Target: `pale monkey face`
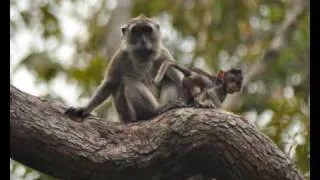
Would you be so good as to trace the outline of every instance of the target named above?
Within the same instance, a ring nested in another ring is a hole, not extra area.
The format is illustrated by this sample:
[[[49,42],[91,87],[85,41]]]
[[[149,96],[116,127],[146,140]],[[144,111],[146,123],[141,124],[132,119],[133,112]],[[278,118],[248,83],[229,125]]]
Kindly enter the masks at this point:
[[[143,21],[139,23],[135,23],[128,26],[126,32],[127,45],[128,45],[130,51],[136,55],[144,57],[148,57],[153,55],[158,52],[158,50],[160,46],[160,33],[158,27],[158,25],[150,22],[145,22]]]

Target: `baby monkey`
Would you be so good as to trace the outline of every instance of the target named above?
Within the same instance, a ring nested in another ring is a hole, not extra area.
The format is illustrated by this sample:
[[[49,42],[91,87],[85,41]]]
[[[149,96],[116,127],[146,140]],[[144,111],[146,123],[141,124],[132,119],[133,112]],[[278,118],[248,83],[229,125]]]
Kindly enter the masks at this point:
[[[216,76],[210,74],[198,68],[192,68],[188,69],[174,63],[163,63],[159,69],[158,73],[154,80],[157,84],[161,79],[166,69],[171,66],[177,69],[185,75],[182,85],[183,89],[182,94],[183,99],[186,104],[197,107],[210,108],[221,108],[221,104],[225,99],[227,94],[231,94],[240,91],[242,85],[243,77],[241,69],[231,69],[227,71],[220,70]]]
[[[205,74],[211,79],[212,83],[211,87],[206,86],[205,90],[203,91],[199,94],[194,97],[194,101],[195,105],[199,104],[203,104],[214,108],[221,108],[222,104],[226,98],[227,94],[232,94],[241,90],[242,83],[243,79],[242,71],[240,69],[231,69],[226,71],[220,70],[216,76],[212,75],[209,74],[200,69],[196,69],[197,72]],[[192,80],[190,80],[191,82],[191,86],[192,84]]]
[[[177,101],[160,107],[157,99],[151,89],[152,85],[154,67],[156,62],[160,60],[165,61],[173,57],[168,57],[168,51],[162,46],[160,31],[160,26],[152,20],[144,15],[141,15],[132,19],[125,25],[121,29],[123,39],[120,47],[109,63],[105,77],[103,81],[97,89],[86,106],[78,108],[69,108],[66,112],[66,114],[72,117],[78,117],[83,118],[89,115],[89,113],[99,105],[111,95],[113,98],[113,102],[121,120],[126,123],[149,119],[158,115],[168,110],[179,107],[185,107],[184,103]],[[177,82],[178,84],[183,82]]]

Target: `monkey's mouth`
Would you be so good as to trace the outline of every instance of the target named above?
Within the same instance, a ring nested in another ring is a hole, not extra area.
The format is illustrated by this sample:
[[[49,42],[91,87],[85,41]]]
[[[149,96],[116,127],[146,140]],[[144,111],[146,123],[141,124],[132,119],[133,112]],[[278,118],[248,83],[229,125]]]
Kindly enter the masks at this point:
[[[137,52],[139,55],[140,56],[145,57],[149,57],[153,55],[154,53],[155,52],[151,49],[142,49]]]
[[[233,86],[229,87],[226,88],[227,93],[233,94],[231,93],[239,92],[241,89],[241,87]]]

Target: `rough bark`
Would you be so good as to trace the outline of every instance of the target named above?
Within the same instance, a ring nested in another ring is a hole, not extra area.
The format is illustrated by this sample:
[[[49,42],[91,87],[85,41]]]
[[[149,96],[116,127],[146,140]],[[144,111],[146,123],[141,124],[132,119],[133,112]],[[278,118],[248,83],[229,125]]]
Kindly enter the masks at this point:
[[[151,120],[137,123],[126,124],[104,121],[96,117],[91,116],[82,123],[75,122],[66,117],[63,113],[66,107],[61,104],[29,95],[11,86],[10,91],[10,142],[11,158],[38,170],[59,178],[68,179],[153,179],[184,179],[190,175],[201,174],[213,177],[219,180],[242,179],[251,180],[272,180],[276,179],[287,180],[303,179],[290,160],[276,146],[269,138],[259,132],[244,119],[239,116],[223,111],[203,109],[186,108],[173,110]]]

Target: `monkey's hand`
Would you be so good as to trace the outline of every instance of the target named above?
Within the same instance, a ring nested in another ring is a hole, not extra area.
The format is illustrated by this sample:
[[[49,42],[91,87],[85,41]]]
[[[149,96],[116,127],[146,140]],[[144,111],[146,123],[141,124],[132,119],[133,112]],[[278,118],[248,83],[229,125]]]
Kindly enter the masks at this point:
[[[65,114],[69,116],[71,118],[76,121],[82,122],[86,116],[87,117],[88,117],[90,113],[86,110],[87,109],[83,107],[79,108],[75,108],[71,107],[72,108],[68,108],[65,112]]]
[[[178,98],[177,100],[171,101],[171,105],[170,106],[174,108],[183,108],[190,107],[190,105],[186,104],[183,98]]]

